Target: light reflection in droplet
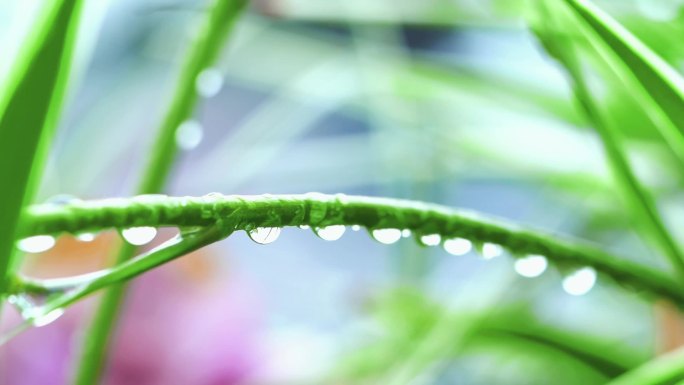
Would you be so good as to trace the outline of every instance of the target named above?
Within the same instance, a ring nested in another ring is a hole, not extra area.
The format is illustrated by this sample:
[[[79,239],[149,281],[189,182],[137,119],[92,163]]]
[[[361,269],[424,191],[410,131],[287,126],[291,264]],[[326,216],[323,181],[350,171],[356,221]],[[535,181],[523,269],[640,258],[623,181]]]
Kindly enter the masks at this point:
[[[586,294],[592,289],[595,284],[597,276],[596,275],[596,271],[590,267],[586,267],[576,271],[564,278],[562,285],[564,290],[570,295],[579,296]]]
[[[129,243],[133,245],[139,246],[144,245],[152,241],[156,237],[157,233],[157,229],[153,227],[134,227],[132,228],[125,229],[121,231],[122,237]]]
[[[274,242],[279,236],[282,230],[278,227],[260,227],[249,231],[248,236],[255,242],[261,244],[268,244]]]
[[[201,96],[207,98],[213,97],[220,91],[222,87],[224,82],[224,78],[221,71],[215,68],[209,68],[202,71],[198,76],[195,84],[197,93]]]
[[[431,234],[427,235],[424,235],[420,237],[420,242],[427,246],[435,246],[440,244],[441,242],[441,236],[438,234]]]
[[[316,229],[315,232],[320,238],[329,241],[334,241],[340,239],[345,232],[347,228],[343,225],[331,225],[333,226],[328,226]]]
[[[454,239],[449,239],[444,242],[443,246],[445,250],[450,254],[457,256],[464,255],[470,252],[472,248],[472,243],[470,240],[462,238],[452,238]]]
[[[403,229],[401,232],[401,237],[404,238],[409,238],[411,235],[411,230],[409,229]]]
[[[64,314],[65,310],[60,308],[51,311],[46,314],[35,317],[32,322],[34,326],[39,327],[45,326],[55,321],[59,318]]]
[[[82,233],[77,235],[76,234],[76,239],[82,242],[90,242],[94,241],[95,237],[96,237],[94,233]]]
[[[50,249],[55,245],[56,241],[54,237],[49,235],[39,235],[35,236],[29,237],[19,240],[17,243],[17,247],[22,251],[29,253],[39,253],[44,252]]]
[[[482,257],[487,260],[500,256],[503,252],[503,250],[502,246],[494,243],[485,243],[482,247]]]
[[[361,228],[361,226],[359,225],[352,225],[351,227],[352,231],[359,231]]]
[[[200,123],[194,120],[188,120],[179,125],[175,133],[175,140],[178,147],[183,150],[189,151],[197,147],[201,142],[203,138],[203,129]]]
[[[379,242],[385,244],[392,244],[398,241],[402,236],[402,231],[398,229],[387,228],[385,229],[373,229],[372,234],[373,238]]]
[[[548,264],[547,260],[544,256],[538,255],[530,255],[523,258],[516,259],[514,263],[514,268],[517,273],[523,277],[532,278],[539,276],[546,270]]]

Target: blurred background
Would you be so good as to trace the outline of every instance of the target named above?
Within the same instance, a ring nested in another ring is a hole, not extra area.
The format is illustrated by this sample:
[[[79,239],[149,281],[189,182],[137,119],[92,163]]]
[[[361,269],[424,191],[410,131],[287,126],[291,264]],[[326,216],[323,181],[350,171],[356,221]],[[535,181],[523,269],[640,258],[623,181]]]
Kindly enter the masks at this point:
[[[589,239],[622,256],[664,267],[665,263],[636,232],[616,195],[598,138],[576,107],[562,70],[547,57],[526,24],[526,15],[534,1],[492,0],[379,0],[371,1],[261,0],[252,2],[216,67],[199,78],[197,88],[204,99],[177,139],[182,150],[167,192],[171,195],[301,193],[312,191],[394,197],[428,201],[477,211],[543,229]],[[511,257],[484,259],[475,251],[456,257],[438,247],[426,248],[409,238],[389,246],[374,241],[365,231],[347,231],[339,241],[326,242],[307,230],[286,228],[274,244],[257,245],[242,232],[134,280],[114,342],[105,384],[550,384],[604,383],[608,373],[588,364],[562,344],[580,340],[629,367],[642,362],[662,347],[662,316],[648,302],[601,279],[586,295],[570,295],[563,290],[561,272],[551,269],[533,280],[516,274]],[[171,0],[111,0],[87,2],[70,102],[57,135],[40,195],[42,202],[60,193],[87,199],[132,195],[172,92],[185,54],[211,2]],[[0,384],[68,384],[80,338],[95,303],[91,297],[48,326],[29,330],[0,348]],[[616,121],[624,127],[639,175],[658,198],[671,230],[683,236],[682,176],[636,104],[616,79],[601,79],[595,89]],[[682,0],[599,0],[595,1],[681,71],[684,60]],[[50,251],[26,256],[25,273],[39,277],[60,277],[105,267],[119,235],[106,231],[89,243],[63,236]],[[0,76],[5,76],[43,1],[7,0],[0,3]],[[3,313],[5,328],[19,321],[10,308]],[[171,233],[161,230],[153,243],[162,242]]]

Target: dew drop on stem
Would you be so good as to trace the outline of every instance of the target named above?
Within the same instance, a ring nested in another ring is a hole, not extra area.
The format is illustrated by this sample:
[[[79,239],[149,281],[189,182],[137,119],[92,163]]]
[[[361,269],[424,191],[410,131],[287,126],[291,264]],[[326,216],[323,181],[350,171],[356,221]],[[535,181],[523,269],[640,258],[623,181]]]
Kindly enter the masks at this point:
[[[499,256],[503,253],[503,247],[500,245],[493,243],[489,243],[487,242],[482,245],[481,252],[482,257],[487,260],[495,258]]]
[[[597,278],[596,271],[590,267],[584,267],[563,278],[562,286],[565,292],[571,295],[580,296],[589,292],[594,286]]]
[[[472,243],[470,240],[462,238],[452,238],[454,239],[449,239],[444,242],[443,247],[447,253],[452,254],[450,255],[460,256],[464,255],[468,253],[472,250]]]
[[[48,325],[55,321],[63,315],[65,311],[61,307],[48,312],[44,314],[37,315],[32,318],[32,324],[36,327],[40,327]]]
[[[340,239],[345,232],[347,228],[343,225],[334,225],[330,226],[327,226],[314,229],[315,234],[319,236],[322,239],[328,241],[334,241]]]
[[[403,229],[401,232],[401,237],[405,238],[409,238],[411,235],[412,234],[410,229]]]
[[[175,137],[176,145],[181,149],[187,151],[194,149],[201,143],[204,134],[202,125],[198,122],[194,120],[189,120],[180,124],[175,133]]]
[[[398,229],[390,228],[383,229],[374,229],[372,232],[372,237],[379,242],[385,244],[392,244],[398,241],[402,236],[402,231]]]
[[[258,227],[248,232],[248,236],[255,242],[261,244],[268,244],[274,242],[279,236],[282,230],[278,227]]]
[[[441,242],[441,236],[438,234],[429,234],[427,235],[422,235],[420,238],[420,242],[425,245],[428,246],[436,246],[440,244]]]
[[[532,278],[540,276],[546,269],[548,265],[548,261],[544,256],[538,255],[531,255],[521,258],[515,260],[514,264],[514,268],[517,273],[523,277]]]
[[[152,241],[156,237],[157,233],[157,229],[153,227],[134,227],[132,228],[125,229],[121,231],[122,237],[129,243],[136,246],[141,246],[146,244]]]
[[[96,235],[93,233],[81,233],[75,236],[78,241],[85,242],[91,242],[95,240]]]
[[[219,92],[223,86],[224,80],[223,73],[222,75],[221,71],[215,68],[208,68],[204,70],[197,76],[195,84],[196,90],[199,95],[203,97],[208,98],[212,97],[219,93]]]
[[[359,231],[361,228],[361,226],[359,225],[352,225],[351,228],[352,231]]]
[[[49,235],[38,235],[36,236],[28,237],[17,241],[17,248],[24,252],[31,253],[39,253],[44,252],[50,249],[55,245],[56,241],[54,237]]]

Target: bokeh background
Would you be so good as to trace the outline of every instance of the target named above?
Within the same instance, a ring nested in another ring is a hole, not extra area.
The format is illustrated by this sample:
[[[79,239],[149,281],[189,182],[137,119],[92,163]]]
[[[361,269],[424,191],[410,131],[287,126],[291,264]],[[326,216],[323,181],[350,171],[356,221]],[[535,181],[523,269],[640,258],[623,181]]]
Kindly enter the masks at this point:
[[[292,193],[317,192],[385,196],[429,201],[476,211],[545,229],[588,239],[626,257],[666,267],[649,245],[638,235],[618,199],[596,134],[577,110],[563,72],[545,54],[525,22],[531,1],[483,0],[261,0],[252,2],[215,68],[198,87],[205,96],[197,110],[167,191],[171,195]],[[571,296],[561,289],[562,273],[552,269],[534,280],[516,275],[511,258],[481,259],[475,251],[456,258],[438,247],[425,248],[408,238],[386,247],[362,232],[349,231],[339,240],[327,243],[308,230],[287,228],[273,244],[257,245],[242,232],[135,280],[114,343],[105,384],[550,384],[602,383],[606,378],[568,353],[523,335],[544,330],[586,340],[635,364],[659,350],[662,319],[649,303],[602,280],[585,296]],[[56,138],[40,195],[42,202],[59,193],[86,199],[131,195],[172,92],[182,61],[210,2],[204,1],[154,0],[87,1],[70,101]],[[80,337],[94,304],[92,297],[46,327],[29,330],[0,348],[0,384],[68,384]],[[640,177],[655,192],[671,229],[682,236],[681,176],[618,81],[597,83],[608,107],[625,127]],[[681,70],[684,60],[682,1],[602,0],[596,2]],[[27,256],[25,273],[41,277],[57,277],[103,268],[120,236],[109,231],[86,243],[64,236],[50,252]],[[0,75],[5,76],[43,1],[8,0],[0,2]],[[20,321],[10,308],[3,312],[5,329]],[[162,230],[154,242],[162,242],[171,232]]]

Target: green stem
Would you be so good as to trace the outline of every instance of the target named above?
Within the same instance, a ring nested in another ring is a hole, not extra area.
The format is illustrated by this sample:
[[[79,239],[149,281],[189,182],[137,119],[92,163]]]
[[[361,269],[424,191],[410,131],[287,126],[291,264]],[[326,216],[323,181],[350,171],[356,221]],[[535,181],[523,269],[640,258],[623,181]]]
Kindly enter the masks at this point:
[[[217,0],[199,37],[188,56],[188,60],[184,66],[173,98],[159,131],[150,159],[144,172],[138,189],[139,193],[154,193],[163,190],[174,163],[177,150],[175,139],[175,134],[179,125],[190,117],[198,101],[198,96],[195,90],[197,76],[216,60],[238,15],[247,2],[246,0]],[[107,347],[125,292],[124,286],[118,284],[105,292],[85,337],[75,381],[75,385],[89,385],[97,383],[104,365]],[[135,254],[137,248],[127,244],[119,250],[116,260],[117,265],[126,261]]]
[[[225,196],[217,194],[197,198],[189,197],[144,196],[128,199],[116,199],[77,202],[66,205],[43,204],[30,207],[26,212],[27,230],[24,236],[43,234],[77,233],[108,228],[123,228],[143,226],[171,226],[186,228],[214,226],[218,221],[229,227],[225,231],[250,230],[260,227],[278,227],[308,225],[314,228],[335,225],[359,225],[371,230],[381,228],[411,229],[415,234],[440,234],[443,239],[461,237],[477,242],[497,243],[509,249],[513,255],[537,254],[546,256],[550,262],[561,268],[590,266],[619,283],[655,296],[667,298],[680,306],[684,305],[684,287],[661,271],[613,256],[588,243],[560,238],[556,235],[549,234],[437,205],[395,199],[316,194],[299,195]]]

